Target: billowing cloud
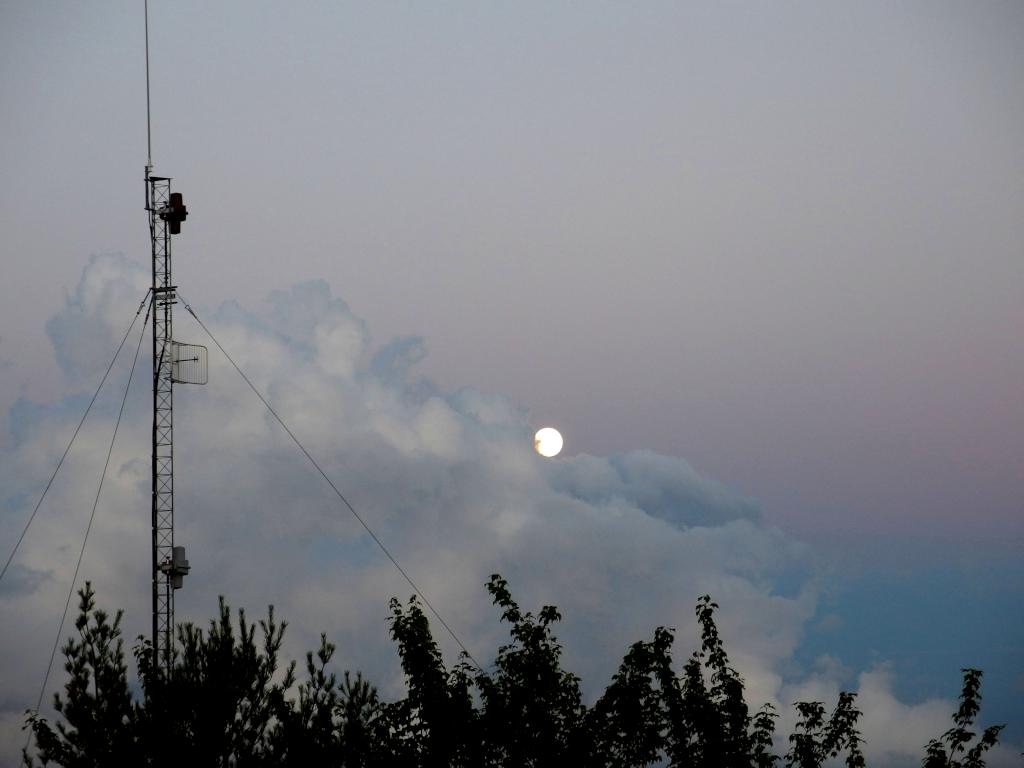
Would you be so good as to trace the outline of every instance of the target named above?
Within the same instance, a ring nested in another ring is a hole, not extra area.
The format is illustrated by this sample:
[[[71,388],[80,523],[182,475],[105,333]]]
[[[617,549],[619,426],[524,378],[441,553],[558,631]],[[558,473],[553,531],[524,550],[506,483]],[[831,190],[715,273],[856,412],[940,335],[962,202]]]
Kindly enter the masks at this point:
[[[66,297],[64,309],[50,318],[46,325],[47,334],[53,346],[56,359],[64,372],[73,382],[103,371],[111,351],[111,338],[119,339],[131,316],[127,308],[136,309],[149,283],[149,275],[135,263],[118,254],[92,255],[74,292]]]
[[[769,700],[784,710],[797,697],[835,698],[838,674],[829,665],[792,675],[793,654],[816,611],[817,580],[793,576],[809,569],[808,549],[761,522],[755,502],[704,476],[679,459],[643,450],[606,458],[580,455],[544,461],[533,452],[530,412],[500,395],[441,388],[415,373],[426,347],[416,337],[380,342],[323,281],[274,292],[257,307],[230,302],[199,314],[482,664],[490,660],[504,632],[482,586],[491,573],[501,571],[524,607],[555,603],[566,617],[560,630],[569,666],[582,675],[589,696],[603,689],[628,646],[660,625],[676,627],[680,662],[698,641],[692,605],[706,592],[721,604],[720,627],[754,704]],[[210,345],[210,384],[175,390],[177,540],[186,545],[193,569],[177,599],[178,618],[206,622],[220,594],[255,613],[270,602],[291,622],[288,651],[295,659],[324,631],[339,644],[338,664],[364,670],[391,696],[402,680],[385,622],[387,598],[412,591],[192,319],[180,311],[175,326],[180,340]],[[10,588],[0,593],[3,732],[0,763],[18,752],[20,711],[33,705],[81,540],[127,372],[121,364],[25,541]],[[76,291],[46,327],[74,393],[65,402],[21,404],[18,437],[0,465],[4,500],[0,520],[3,541],[12,543],[73,428],[86,390],[99,375],[145,290],[146,270],[122,257],[92,258]],[[103,605],[124,607],[127,637],[146,632],[149,618],[149,359],[143,354],[80,577],[94,581]],[[866,733],[886,754],[913,753],[945,728],[951,702],[908,707],[894,699],[884,668],[860,676]],[[436,626],[435,632],[451,660],[459,648]],[[896,728],[900,716],[914,727]]]

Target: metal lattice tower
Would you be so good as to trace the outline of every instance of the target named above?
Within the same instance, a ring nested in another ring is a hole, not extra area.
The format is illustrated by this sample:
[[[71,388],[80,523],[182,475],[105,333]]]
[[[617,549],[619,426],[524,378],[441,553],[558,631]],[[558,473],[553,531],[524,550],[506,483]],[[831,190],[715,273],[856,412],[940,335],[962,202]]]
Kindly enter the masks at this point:
[[[149,215],[152,249],[153,345],[152,504],[152,568],[153,644],[156,662],[169,668],[173,658],[174,596],[175,580],[180,587],[180,575],[176,574],[174,536],[173,417],[173,389],[172,368],[174,287],[171,277],[171,230],[175,222],[169,215],[171,208],[170,178],[147,176],[147,208]]]
[[[176,287],[172,281],[171,241],[188,214],[180,193],[171,193],[171,178],[153,176],[150,105],[148,1],[144,4],[145,22],[147,135],[147,162],[145,168],[146,209],[148,213],[152,250],[153,353],[152,498],[152,641],[155,665],[170,672],[174,658],[174,591],[182,586],[183,578],[190,570],[183,546],[175,546],[174,523],[174,502],[173,387],[175,383],[206,384],[207,349],[199,345],[179,344],[173,340],[173,308],[176,302]]]

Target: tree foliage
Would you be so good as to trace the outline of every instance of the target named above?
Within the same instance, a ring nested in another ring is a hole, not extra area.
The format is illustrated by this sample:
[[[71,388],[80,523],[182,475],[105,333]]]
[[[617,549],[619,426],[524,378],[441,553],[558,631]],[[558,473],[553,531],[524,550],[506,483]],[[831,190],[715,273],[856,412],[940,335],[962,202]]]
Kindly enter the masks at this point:
[[[980,710],[982,670],[970,668],[963,668],[963,686],[958,709],[953,715],[953,727],[937,739],[931,740],[926,747],[927,753],[923,763],[924,768],[980,768],[985,765],[983,755],[998,742],[998,735],[1005,725],[996,725],[987,727],[974,744],[968,748],[976,734],[971,729]]]
[[[205,630],[188,623],[177,626],[175,656],[170,671],[155,664],[152,646],[141,638],[135,650],[139,686],[135,695],[129,681],[118,614],[112,617],[97,607],[91,584],[81,590],[76,632],[63,647],[67,677],[63,693],[55,695],[56,723],[27,712],[26,724],[35,739],[35,752],[24,752],[24,765],[49,764],[72,767],[126,765],[215,767],[310,766],[424,768],[580,766],[584,768],[627,768],[662,765],[678,768],[820,768],[827,760],[841,757],[848,768],[865,766],[854,693],[842,692],[828,717],[824,702],[796,702],[797,724],[784,743],[775,736],[776,711],[767,703],[751,715],[741,677],[731,665],[714,618],[718,606],[705,594],[694,608],[701,631],[700,645],[678,669],[673,657],[674,630],[658,626],[651,639],[633,643],[606,689],[591,707],[584,703],[578,677],[562,667],[562,647],[553,631],[562,617],[554,606],[544,606],[536,614],[520,609],[503,578],[494,574],[486,586],[510,635],[487,670],[476,667],[466,655],[448,669],[418,599],[391,600],[389,624],[407,684],[405,697],[386,702],[359,673],[330,671],[336,648],[322,634],[318,651],[307,653],[301,677],[294,661],[283,666],[279,656],[287,624],[276,620],[272,606],[266,618],[253,625],[240,610],[236,619],[221,598],[217,616]],[[952,728],[926,746],[923,768],[980,768],[1003,726],[989,726],[978,736],[973,729],[980,707],[981,671],[965,668],[963,690]],[[787,745],[782,757],[775,748]]]
[[[70,637],[62,648],[68,679],[64,687],[64,695],[54,694],[54,708],[61,717],[53,727],[36,714],[28,713],[27,722],[32,730],[41,758],[69,768],[104,765],[130,765],[138,762],[138,728],[140,707],[133,702],[128,686],[128,678],[120,629],[121,611],[111,619],[105,611],[96,608],[94,592],[88,582],[79,593],[79,614],[74,625],[79,637]],[[26,751],[24,761],[31,766],[31,759]]]

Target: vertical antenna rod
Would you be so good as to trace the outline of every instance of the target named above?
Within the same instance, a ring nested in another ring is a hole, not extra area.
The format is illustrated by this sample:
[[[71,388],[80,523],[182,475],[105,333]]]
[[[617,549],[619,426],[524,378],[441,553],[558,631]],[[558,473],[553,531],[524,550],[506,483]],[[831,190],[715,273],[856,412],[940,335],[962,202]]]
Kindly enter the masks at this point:
[[[150,98],[149,46],[148,23],[148,0],[144,0],[145,43],[145,71],[146,79],[147,145],[147,155],[146,176],[147,182],[152,169],[151,123]]]

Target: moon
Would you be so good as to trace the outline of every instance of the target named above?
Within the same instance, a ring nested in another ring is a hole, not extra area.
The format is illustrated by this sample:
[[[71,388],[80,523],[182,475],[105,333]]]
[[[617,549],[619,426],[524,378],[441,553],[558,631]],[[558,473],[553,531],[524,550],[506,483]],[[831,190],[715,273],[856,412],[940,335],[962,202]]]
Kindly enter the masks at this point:
[[[535,450],[542,456],[548,458],[556,456],[561,450],[563,446],[563,439],[561,434],[555,429],[551,427],[545,427],[536,432],[535,439]]]

